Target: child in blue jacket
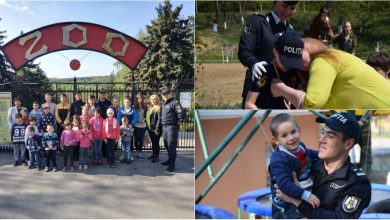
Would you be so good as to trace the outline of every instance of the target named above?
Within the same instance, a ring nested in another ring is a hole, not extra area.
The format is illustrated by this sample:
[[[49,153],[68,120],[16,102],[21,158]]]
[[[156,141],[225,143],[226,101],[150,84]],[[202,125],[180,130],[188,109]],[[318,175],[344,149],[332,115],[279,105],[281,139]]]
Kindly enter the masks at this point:
[[[293,116],[285,113],[276,115],[271,121],[270,126],[273,141],[277,144],[277,149],[273,152],[268,169],[270,174],[271,180],[272,206],[272,218],[283,218],[294,219],[305,218],[298,211],[295,206],[282,200],[276,196],[276,186],[285,194],[293,198],[305,200],[314,207],[319,207],[320,203],[319,199],[315,195],[311,193],[311,188],[313,184],[310,172],[312,161],[318,159],[318,152],[307,148],[300,140],[300,130]]]

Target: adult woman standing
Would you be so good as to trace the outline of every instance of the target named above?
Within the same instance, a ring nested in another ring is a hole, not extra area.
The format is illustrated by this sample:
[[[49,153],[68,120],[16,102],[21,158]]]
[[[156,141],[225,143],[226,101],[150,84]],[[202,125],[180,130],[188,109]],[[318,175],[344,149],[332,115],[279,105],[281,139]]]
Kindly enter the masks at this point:
[[[352,31],[351,22],[349,21],[345,21],[343,25],[343,32],[335,38],[332,42],[332,43],[337,45],[339,49],[352,54],[352,55],[356,55],[357,39],[356,35],[354,35]]]
[[[143,96],[139,93],[136,97],[136,102],[135,107],[137,114],[137,123],[135,124],[135,128],[134,132],[135,136],[136,158],[140,160],[143,160],[142,152],[142,148],[144,139],[144,137],[146,130],[146,124],[145,120],[146,112],[146,105],[145,105]]]
[[[345,108],[346,109],[386,109],[390,108],[390,83],[362,60],[352,55],[339,50],[329,49],[324,46],[321,42],[313,39],[300,38],[298,34],[285,32],[276,42],[274,52],[275,58],[274,62],[281,70],[295,69],[308,71],[309,77],[306,92],[296,90],[286,85],[279,80],[274,80],[271,89],[274,97],[283,96],[298,108],[325,109]]]
[[[57,134],[60,138],[62,133],[65,128],[64,123],[66,120],[70,120],[70,105],[68,101],[67,96],[64,92],[60,97],[61,101],[61,103],[57,104],[55,110],[55,115],[57,126]]]
[[[154,163],[158,161],[159,161],[159,154],[160,148],[159,141],[162,133],[161,130],[160,115],[161,109],[161,105],[157,95],[155,94],[154,94],[149,97],[150,102],[147,109],[146,115],[146,119],[147,129],[152,142],[152,148],[153,152],[151,156],[146,159],[152,159],[151,162]]]

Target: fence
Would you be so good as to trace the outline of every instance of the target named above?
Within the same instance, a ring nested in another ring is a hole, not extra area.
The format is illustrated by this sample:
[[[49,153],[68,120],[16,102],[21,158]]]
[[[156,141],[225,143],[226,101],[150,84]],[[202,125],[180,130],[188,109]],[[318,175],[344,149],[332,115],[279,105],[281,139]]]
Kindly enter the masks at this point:
[[[78,79],[74,78],[73,82],[50,82],[51,88],[50,94],[51,92],[53,98],[53,102],[58,103],[61,94],[63,93],[67,94],[69,101],[72,102],[75,91],[80,91],[82,98],[87,103],[89,95],[93,95],[98,99],[98,91],[101,89],[106,89],[108,100],[114,97],[118,99],[119,103],[123,103],[124,98],[127,96],[131,96],[134,103],[135,94],[141,93],[146,98],[153,94],[160,94],[162,88],[174,88],[172,91],[177,100],[181,92],[193,92],[194,84],[194,79],[187,79],[178,81],[166,82],[139,82],[117,83],[78,82]],[[194,140],[194,127],[193,116],[194,112],[193,107],[186,109],[186,117],[183,121],[179,122],[178,150],[193,150],[195,145]],[[12,96],[16,96],[20,93],[27,93],[37,94],[34,87],[27,87],[20,91],[14,90],[15,94]],[[0,145],[0,152],[12,151],[12,145],[4,145]],[[151,151],[151,144],[144,147],[144,150]],[[162,139],[160,141],[161,150],[165,150]],[[40,100],[37,96],[35,100]]]

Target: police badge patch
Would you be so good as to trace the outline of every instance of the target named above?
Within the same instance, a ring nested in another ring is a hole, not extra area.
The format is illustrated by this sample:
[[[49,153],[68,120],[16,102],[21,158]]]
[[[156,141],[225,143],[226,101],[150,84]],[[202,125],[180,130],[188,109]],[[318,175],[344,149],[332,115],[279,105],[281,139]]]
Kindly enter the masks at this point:
[[[245,35],[254,34],[256,30],[255,29],[251,24],[249,24],[245,26],[243,32]]]
[[[346,212],[352,212],[356,211],[359,206],[361,199],[359,197],[355,196],[347,195],[344,200],[342,206],[343,210]]]

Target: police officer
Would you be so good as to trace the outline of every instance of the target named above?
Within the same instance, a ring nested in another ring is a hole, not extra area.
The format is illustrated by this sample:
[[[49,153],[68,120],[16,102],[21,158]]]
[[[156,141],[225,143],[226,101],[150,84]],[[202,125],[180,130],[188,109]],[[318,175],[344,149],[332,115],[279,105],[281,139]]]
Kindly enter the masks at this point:
[[[369,180],[363,172],[355,165],[351,163],[348,154],[349,150],[357,143],[360,133],[360,127],[358,122],[353,115],[345,112],[338,113],[326,118],[317,118],[316,121],[320,123],[325,123],[325,127],[321,138],[320,139],[319,160],[314,164],[311,171],[314,181],[313,189],[312,193],[316,195],[320,200],[320,207],[314,208],[305,201],[293,199],[285,195],[278,190],[277,196],[288,202],[294,204],[302,215],[308,218],[325,218],[329,219],[342,218],[349,219],[354,218],[358,218],[364,209],[369,205],[371,198],[371,185]]]
[[[238,55],[240,62],[247,68],[242,95],[243,99],[242,106],[244,108],[246,96],[253,82],[263,74],[267,72],[265,68],[274,58],[273,53],[274,43],[281,32],[291,30],[292,27],[287,20],[292,17],[295,12],[298,5],[298,1],[274,1],[274,9],[272,12],[265,15],[256,14],[249,17],[246,25],[244,28],[240,39]]]
[[[169,90],[162,90],[162,97],[164,101],[161,112],[162,135],[164,140],[164,145],[168,152],[169,159],[161,164],[168,166],[167,171],[172,172],[175,170],[176,150],[177,146],[178,134],[178,124],[179,120],[183,120],[185,116],[185,113],[180,103],[173,98]]]

